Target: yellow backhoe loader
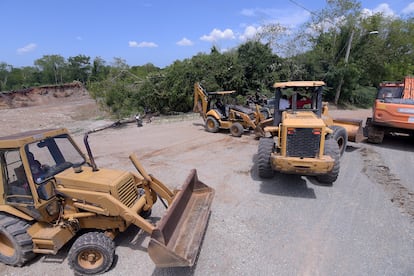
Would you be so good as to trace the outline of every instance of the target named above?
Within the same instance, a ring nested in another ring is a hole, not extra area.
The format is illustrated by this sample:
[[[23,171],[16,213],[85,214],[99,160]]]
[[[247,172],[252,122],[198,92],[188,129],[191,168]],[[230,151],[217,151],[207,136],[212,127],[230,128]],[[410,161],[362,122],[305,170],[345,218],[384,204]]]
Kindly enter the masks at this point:
[[[114,259],[114,239],[116,235],[125,231],[131,224],[140,228],[151,236],[148,248],[149,255],[157,267],[188,266],[194,265],[206,227],[215,190],[198,180],[196,170],[192,170],[181,189],[172,191],[158,179],[145,171],[135,155],[131,154],[130,159],[138,172],[132,172],[97,167],[88,142],[89,132],[85,134],[84,141],[87,154],[83,154],[66,129],[37,130],[21,133],[0,138],[0,261],[6,265],[21,266],[38,254],[56,254],[65,244],[75,239],[68,253],[68,263],[75,272],[82,275],[103,273],[111,267]],[[158,197],[167,209],[164,216],[155,225],[146,220],[151,214],[152,208]]]
[[[226,96],[236,92],[235,90],[229,91],[224,91],[208,92],[197,82],[194,86],[194,103],[193,112],[199,112],[205,123],[205,129],[209,132],[217,133],[221,129],[229,129],[232,136],[239,137],[242,135],[245,130],[255,130],[256,136],[262,136],[262,129],[257,127],[260,122],[266,119],[270,116],[268,108],[263,108],[257,105],[255,110],[238,105],[233,105],[225,103],[222,99]]]

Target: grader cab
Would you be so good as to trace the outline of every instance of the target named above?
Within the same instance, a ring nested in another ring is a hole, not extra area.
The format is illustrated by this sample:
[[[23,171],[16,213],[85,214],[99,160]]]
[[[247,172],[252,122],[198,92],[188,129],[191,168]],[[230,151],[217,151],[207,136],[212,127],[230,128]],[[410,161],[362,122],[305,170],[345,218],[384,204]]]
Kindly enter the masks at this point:
[[[129,156],[138,173],[97,167],[85,135],[85,144],[88,154],[83,154],[66,129],[53,129],[32,131],[0,138],[0,232],[0,261],[8,265],[21,266],[38,254],[55,254],[69,241],[76,238],[68,254],[68,262],[72,269],[79,274],[94,274],[106,272],[112,265],[114,258],[114,239],[117,234],[124,232],[131,224],[135,225],[151,235],[147,253],[158,267],[182,266],[193,266],[206,228],[214,192],[214,190],[197,179],[196,169],[192,170],[181,189],[172,191],[159,180],[145,171],[135,155]],[[168,209],[157,225],[146,220],[151,214],[152,206],[157,200],[158,196]]]

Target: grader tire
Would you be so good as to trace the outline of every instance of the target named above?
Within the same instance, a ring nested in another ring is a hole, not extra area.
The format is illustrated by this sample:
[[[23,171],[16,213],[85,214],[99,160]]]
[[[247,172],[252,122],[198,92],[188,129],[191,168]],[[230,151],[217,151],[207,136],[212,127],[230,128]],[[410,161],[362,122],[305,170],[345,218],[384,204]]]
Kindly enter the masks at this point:
[[[113,241],[102,232],[89,232],[79,237],[74,243],[71,248],[68,255],[68,261],[70,266],[73,270],[81,275],[101,274],[107,271],[111,266],[114,259],[115,245]]]
[[[274,174],[274,172],[271,166],[270,159],[271,154],[273,151],[274,146],[274,142],[272,138],[262,138],[259,140],[258,155],[258,164],[257,162],[258,173],[259,177],[264,178],[272,178]]]
[[[236,122],[232,124],[230,128],[230,132],[232,136],[237,137],[241,137],[244,131],[244,129],[242,125],[240,123]]]
[[[31,238],[27,232],[27,230],[30,226],[30,224],[24,220],[17,218],[13,216],[2,213],[0,213],[0,262],[8,265],[15,266],[22,266],[28,261],[35,257],[35,255],[32,250],[33,248],[33,243]]]
[[[214,117],[210,116],[208,116],[205,123],[205,127],[208,132],[215,133],[219,131],[219,122]]]
[[[329,185],[332,185],[336,180],[338,176],[340,168],[340,150],[338,145],[334,138],[333,140],[333,138],[325,140],[325,145],[324,154],[327,155],[331,156],[334,160],[334,165],[331,171],[328,173],[324,175],[320,175],[316,176],[317,180],[322,183]]]

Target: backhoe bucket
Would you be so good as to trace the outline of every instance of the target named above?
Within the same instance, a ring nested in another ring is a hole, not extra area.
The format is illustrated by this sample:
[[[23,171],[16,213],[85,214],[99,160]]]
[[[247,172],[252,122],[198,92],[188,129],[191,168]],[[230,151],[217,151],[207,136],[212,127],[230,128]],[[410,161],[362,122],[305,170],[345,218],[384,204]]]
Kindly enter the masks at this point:
[[[341,126],[345,128],[348,136],[348,141],[354,142],[358,143],[363,141],[365,138],[363,134],[362,120],[357,119],[353,119],[337,118],[338,119],[333,119],[333,123],[334,125]]]
[[[167,212],[158,223],[151,235],[151,239],[148,246],[148,252],[150,257],[157,267],[177,267],[190,266],[194,265],[208,222],[212,200],[214,195],[214,190],[199,180],[195,169],[193,169],[183,185],[181,190],[177,192],[170,206],[168,207]]]

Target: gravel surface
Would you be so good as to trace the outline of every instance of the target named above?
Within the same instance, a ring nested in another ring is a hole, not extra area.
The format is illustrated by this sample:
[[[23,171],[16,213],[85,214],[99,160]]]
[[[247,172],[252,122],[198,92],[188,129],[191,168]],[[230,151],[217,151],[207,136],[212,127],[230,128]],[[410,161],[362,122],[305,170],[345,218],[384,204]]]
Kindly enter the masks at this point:
[[[135,170],[127,157],[134,152],[148,171],[161,180],[172,189],[181,186],[191,169],[197,168],[199,179],[216,190],[209,223],[197,263],[193,268],[156,268],[146,252],[149,236],[133,226],[116,238],[116,262],[107,275],[414,275],[414,237],[413,186],[414,170],[412,170],[414,145],[411,141],[397,137],[387,137],[382,145],[358,144],[350,143],[341,161],[341,168],[338,180],[331,186],[320,185],[314,178],[279,174],[268,180],[260,179],[257,175],[255,164],[258,143],[253,134],[236,138],[232,137],[225,131],[214,134],[205,132],[201,118],[191,115],[157,119],[141,127],[131,124],[89,135],[97,166],[131,170]],[[76,140],[81,143],[84,131],[110,123],[99,111],[91,99],[59,105],[0,110],[3,134],[9,134],[32,128],[65,126],[73,132]],[[68,245],[55,256],[40,256],[20,269],[0,264],[0,275],[73,275],[65,258],[68,251]],[[334,116],[364,119],[372,113],[368,110],[341,111],[332,110]],[[159,202],[153,212],[153,217],[158,218],[163,215],[163,207]]]

